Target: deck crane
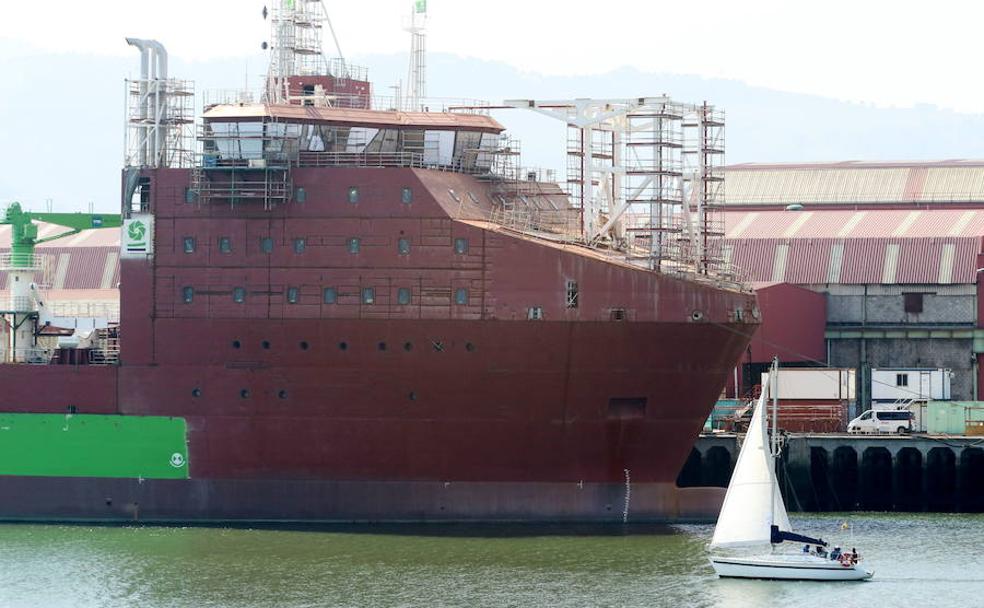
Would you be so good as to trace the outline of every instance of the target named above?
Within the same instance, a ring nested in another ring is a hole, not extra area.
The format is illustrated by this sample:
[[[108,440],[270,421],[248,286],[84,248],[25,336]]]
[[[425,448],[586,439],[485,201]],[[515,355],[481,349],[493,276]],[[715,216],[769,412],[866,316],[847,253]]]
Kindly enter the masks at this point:
[[[12,202],[0,217],[0,225],[11,225],[11,252],[0,255],[0,273],[7,273],[9,297],[4,308],[0,313],[3,319],[3,331],[10,330],[9,334],[0,346],[4,362],[30,362],[39,356],[35,347],[39,312],[39,303],[34,278],[36,273],[42,269],[41,260],[35,256],[35,249],[37,245],[80,233],[88,229],[121,227],[121,215],[107,214],[37,212],[25,211],[18,202]],[[61,226],[67,230],[50,236],[38,238],[38,227],[35,221]]]

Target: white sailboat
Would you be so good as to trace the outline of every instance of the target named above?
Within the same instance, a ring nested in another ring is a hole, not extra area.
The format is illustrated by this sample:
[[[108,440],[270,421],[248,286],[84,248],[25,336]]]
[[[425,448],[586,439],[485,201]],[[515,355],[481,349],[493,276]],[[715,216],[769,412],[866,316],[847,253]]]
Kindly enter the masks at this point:
[[[710,546],[712,551],[710,561],[716,573],[721,577],[772,579],[844,581],[869,579],[874,573],[861,565],[860,556],[850,553],[839,554],[839,548],[832,552],[833,559],[821,548],[826,546],[825,541],[793,533],[779,488],[775,471],[775,458],[779,451],[776,437],[769,443],[765,414],[769,394],[777,395],[776,385],[778,364],[774,361],[768,384],[756,405],[748,431],[731,478]],[[782,553],[776,549],[785,540],[816,547],[817,551]],[[773,425],[775,429],[776,413],[773,409]],[[763,550],[771,544],[771,551]]]

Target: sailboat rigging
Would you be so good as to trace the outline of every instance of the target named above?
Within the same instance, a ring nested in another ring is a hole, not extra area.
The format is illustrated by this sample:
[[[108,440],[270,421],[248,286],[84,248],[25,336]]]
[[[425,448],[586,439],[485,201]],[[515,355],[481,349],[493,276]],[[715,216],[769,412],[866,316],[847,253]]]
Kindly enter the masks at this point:
[[[719,577],[825,580],[860,580],[869,578],[874,574],[861,565],[860,556],[855,553],[841,553],[838,546],[828,557],[824,540],[794,533],[778,484],[775,463],[780,451],[778,429],[778,360],[774,359],[767,383],[757,403],[726,494],[710,546],[713,553],[710,560]],[[785,540],[816,546],[818,550],[794,554],[782,553],[776,550]],[[768,554],[730,554],[725,552],[767,547],[772,547]],[[770,396],[772,401],[772,434],[769,438],[765,412]]]

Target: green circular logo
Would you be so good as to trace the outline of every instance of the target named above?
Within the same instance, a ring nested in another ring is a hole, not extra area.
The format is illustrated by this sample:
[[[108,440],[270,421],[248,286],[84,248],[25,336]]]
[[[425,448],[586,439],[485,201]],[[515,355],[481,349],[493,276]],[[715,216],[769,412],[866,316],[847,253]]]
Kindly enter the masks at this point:
[[[129,238],[136,241],[142,240],[146,233],[146,227],[143,222],[138,220],[130,223],[127,230]]]

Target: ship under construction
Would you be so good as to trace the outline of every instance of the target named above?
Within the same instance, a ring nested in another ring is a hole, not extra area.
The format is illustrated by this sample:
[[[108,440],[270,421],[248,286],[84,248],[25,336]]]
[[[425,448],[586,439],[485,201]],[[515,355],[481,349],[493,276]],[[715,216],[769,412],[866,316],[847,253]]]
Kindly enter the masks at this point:
[[[408,28],[413,43],[407,83],[391,97],[376,96],[364,69],[322,53],[322,36],[330,24],[320,1],[278,0],[263,15],[271,22],[269,71],[260,94],[212,95],[195,121],[193,83],[170,77],[165,48],[154,40],[127,39],[141,54],[140,77],[128,80],[126,162],[121,177],[120,319],[85,346],[52,343],[34,222],[59,218],[7,212],[18,246],[0,261],[8,290],[0,374],[0,515],[1,519],[176,522],[481,521],[651,521],[712,515],[721,490],[676,487],[675,480],[716,398],[759,321],[755,299],[728,268],[722,237],[724,118],[717,108],[657,96],[626,99],[512,100],[496,104],[427,98],[424,74],[425,3],[415,2]],[[568,125],[565,179],[521,165],[519,144],[495,118],[510,112],[535,111]]]

